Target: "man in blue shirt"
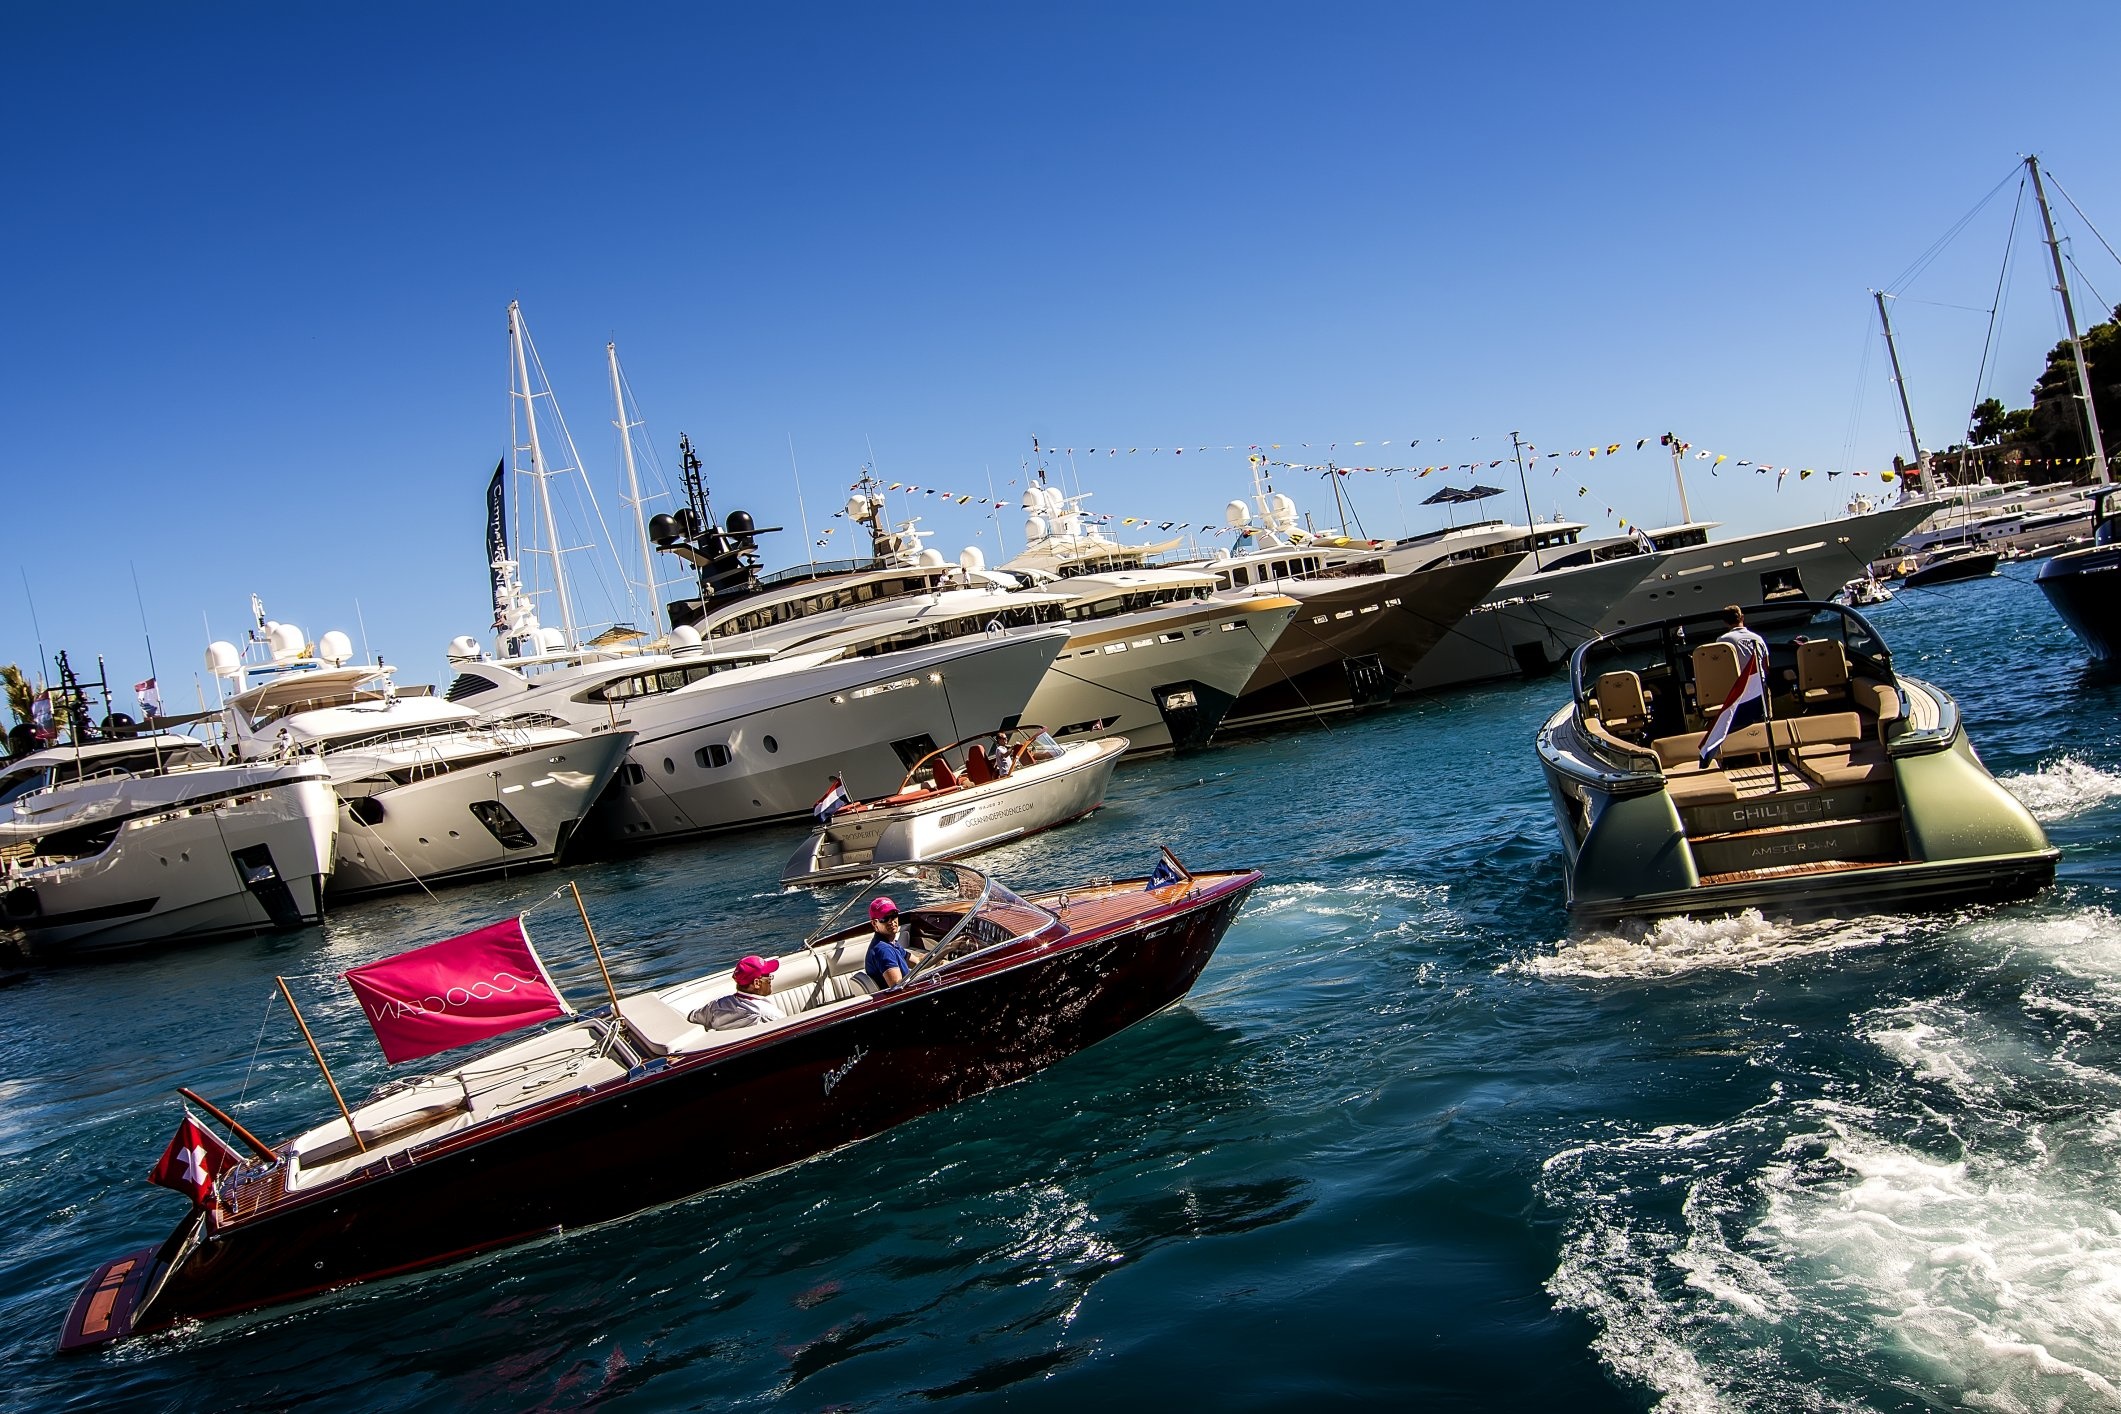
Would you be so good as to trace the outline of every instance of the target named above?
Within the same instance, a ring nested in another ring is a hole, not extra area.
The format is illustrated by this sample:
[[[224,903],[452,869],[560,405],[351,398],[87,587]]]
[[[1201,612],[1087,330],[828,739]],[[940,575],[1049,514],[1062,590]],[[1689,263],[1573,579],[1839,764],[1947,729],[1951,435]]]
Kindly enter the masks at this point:
[[[899,942],[900,922],[897,906],[888,897],[878,897],[869,905],[869,914],[873,937],[865,958],[865,970],[880,988],[894,987],[902,983],[912,970],[908,950]]]

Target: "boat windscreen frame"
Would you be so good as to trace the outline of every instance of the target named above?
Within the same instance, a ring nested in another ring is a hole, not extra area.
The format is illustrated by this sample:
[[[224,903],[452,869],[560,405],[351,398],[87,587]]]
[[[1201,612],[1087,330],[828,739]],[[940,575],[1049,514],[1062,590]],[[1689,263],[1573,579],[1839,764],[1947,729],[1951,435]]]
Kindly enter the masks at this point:
[[[950,889],[969,905],[955,924],[925,949],[928,956],[911,969],[908,980],[919,977],[946,963],[962,960],[947,954],[1000,892],[1013,906],[1019,906],[1045,919],[1038,927],[972,950],[976,953],[1060,923],[1053,913],[1024,899],[979,870],[963,864],[941,861],[910,861],[878,870],[852,891],[846,902],[832,913],[818,930],[805,938],[804,947],[814,949],[851,925],[847,915],[868,901],[893,880],[917,882],[924,878]]]
[[[1570,671],[1573,705],[1579,715],[1589,710],[1599,675],[1616,670],[1642,671],[1651,664],[1677,672],[1692,648],[1714,641],[1726,630],[1720,608],[1639,624],[1585,641],[1572,654]],[[1793,599],[1741,606],[1747,624],[1777,649],[1789,646],[1797,636],[1834,637],[1843,643],[1852,672],[1864,672],[1896,685],[1891,650],[1873,625],[1854,609],[1827,601]]]

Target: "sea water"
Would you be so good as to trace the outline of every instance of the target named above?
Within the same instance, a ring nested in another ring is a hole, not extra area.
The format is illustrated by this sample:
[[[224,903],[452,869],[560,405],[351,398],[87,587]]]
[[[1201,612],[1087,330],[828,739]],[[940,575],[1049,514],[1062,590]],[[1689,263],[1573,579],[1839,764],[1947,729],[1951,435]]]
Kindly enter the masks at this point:
[[[330,1100],[271,983],[286,974],[344,1089],[361,1094],[388,1077],[337,971],[544,900],[564,877],[550,874],[344,907],[316,931],[39,972],[0,992],[0,1401],[12,1408],[622,1409],[1444,1406],[1487,1409],[2071,1410],[2121,1406],[2121,1033],[2105,1030],[2121,999],[2120,682],[2094,673],[2021,569],[1993,580],[1910,592],[1872,612],[1901,669],[1955,693],[1980,754],[2064,850],[2057,887],[2033,902],[1926,916],[1676,919],[1626,933],[1571,932],[1533,734],[1565,690],[1556,679],[1468,691],[1122,770],[1097,816],[984,857],[997,876],[1026,889],[1146,871],[1162,843],[1195,867],[1258,866],[1268,876],[1186,1003],[1039,1076],[802,1166],[635,1218],[321,1300],[61,1360],[51,1347],[76,1288],[95,1263],[166,1234],[184,1203],[143,1180],[180,1116],[172,1086],[193,1085],[275,1140],[328,1112]],[[575,870],[621,987],[689,977],[817,925],[818,901],[772,887],[797,829],[729,837]],[[602,987],[564,898],[530,915],[562,984],[586,1000]]]

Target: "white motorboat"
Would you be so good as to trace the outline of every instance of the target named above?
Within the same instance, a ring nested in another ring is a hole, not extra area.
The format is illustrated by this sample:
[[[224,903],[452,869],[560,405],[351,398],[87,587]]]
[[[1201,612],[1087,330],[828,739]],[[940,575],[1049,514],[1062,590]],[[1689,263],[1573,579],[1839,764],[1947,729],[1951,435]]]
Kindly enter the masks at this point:
[[[1874,576],[1867,574],[1847,581],[1833,597],[1833,603],[1843,607],[1867,607],[1889,602],[1894,598],[1892,590]]]
[[[238,690],[222,705],[222,723],[234,755],[250,760],[316,757],[325,763],[342,812],[330,892],[343,897],[465,879],[499,871],[547,867],[563,856],[579,826],[621,766],[630,738],[625,731],[588,735],[555,718],[517,714],[502,720],[433,696],[427,688],[399,689],[388,665],[343,665],[351,650],[344,634],[326,633],[312,654],[298,628],[265,619],[253,600],[259,624],[250,636],[252,663],[227,641],[209,646],[208,668]]]
[[[891,795],[819,808],[829,816],[791,855],[780,876],[784,885],[811,884],[914,861],[954,859],[1083,817],[1102,805],[1110,778],[1127,745],[1125,738],[1109,737],[1061,745],[1041,728],[1020,728],[953,743],[918,760]]]
[[[23,934],[32,955],[76,955],[161,941],[196,941],[305,926],[321,917],[325,882],[332,869],[337,810],[324,766],[314,760],[225,764],[191,739],[159,735],[52,748],[15,759],[0,774],[0,917]]]

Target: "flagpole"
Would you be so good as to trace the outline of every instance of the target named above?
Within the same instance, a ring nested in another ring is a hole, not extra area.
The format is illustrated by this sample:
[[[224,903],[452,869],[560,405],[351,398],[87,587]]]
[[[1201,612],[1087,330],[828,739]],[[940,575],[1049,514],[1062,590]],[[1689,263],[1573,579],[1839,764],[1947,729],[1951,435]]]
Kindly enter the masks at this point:
[[[258,1158],[268,1161],[277,1161],[280,1156],[244,1126],[215,1105],[187,1087],[179,1086],[175,1091],[188,1100],[199,1105],[215,1118],[220,1121],[249,1146]]]
[[[365,1153],[367,1148],[315,1041],[300,1013],[283,977],[276,976],[276,981],[292,1012],[320,1068],[347,1125],[349,1132],[359,1151]]]
[[[592,925],[589,919],[577,884],[570,879],[569,887],[572,892],[598,965],[612,1002],[615,1017],[618,1011],[619,999]]]
[[[1772,681],[1768,671],[1767,657],[1763,653],[1761,670],[1762,681],[1763,724],[1767,735],[1767,752],[1771,767],[1772,793],[1780,794],[1781,787],[1780,770],[1773,729],[1772,696]]]

